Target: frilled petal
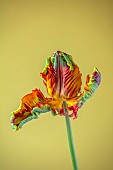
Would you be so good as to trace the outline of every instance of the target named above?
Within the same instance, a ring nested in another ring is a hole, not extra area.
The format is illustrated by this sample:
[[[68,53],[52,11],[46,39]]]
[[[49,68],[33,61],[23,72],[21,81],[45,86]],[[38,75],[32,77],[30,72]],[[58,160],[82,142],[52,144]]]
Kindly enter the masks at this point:
[[[85,84],[83,93],[80,95],[76,101],[72,100],[73,101],[69,101],[69,102],[73,105],[68,108],[68,109],[73,111],[72,115],[71,113],[70,116],[71,117],[75,118],[77,117],[77,113],[78,109],[82,107],[85,102],[91,97],[92,97],[92,96],[100,84],[101,80],[101,75],[97,68],[94,68],[93,74],[92,75],[88,75],[86,79],[86,84]],[[67,102],[68,104],[68,100]]]
[[[56,99],[60,99],[59,98],[63,100],[64,99],[77,98],[78,94],[80,91],[82,82],[81,79],[81,74],[79,70],[79,68],[73,61],[71,56],[67,54],[60,51],[58,51],[54,53],[53,52],[52,56],[51,56],[47,59],[45,67],[42,73],[41,74],[44,80],[44,83],[47,89],[48,94],[52,97]]]
[[[83,93],[81,93],[81,87],[82,83],[81,78],[81,74],[79,70],[79,68],[73,61],[71,56],[63,52],[59,51],[58,51],[54,53],[46,60],[46,64],[43,71],[41,74],[42,78],[43,76],[45,86],[46,86],[48,94],[52,98],[48,98],[44,97],[43,93],[38,89],[33,90],[32,93],[26,95],[22,98],[21,103],[18,109],[15,111],[11,113],[11,122],[12,126],[15,131],[19,129],[27,122],[33,119],[37,119],[39,114],[44,113],[50,111],[54,115],[65,115],[64,110],[63,103],[66,102],[67,104],[65,107],[69,110],[73,112],[69,114],[70,117],[77,118],[77,113],[78,109],[82,107],[82,106],[85,102],[87,100],[92,96],[99,85],[101,80],[101,75],[97,68],[95,68],[93,73],[92,75],[88,75],[86,79],[86,85],[85,85]]]
[[[37,119],[39,114],[47,112],[51,110],[51,106],[48,104],[48,100],[50,103],[51,99],[49,98],[45,98],[43,94],[39,89],[36,89],[32,91],[32,93],[26,95],[22,98],[21,103],[18,109],[15,111],[11,113],[11,123],[14,130],[15,131],[19,129],[27,122],[33,119]]]

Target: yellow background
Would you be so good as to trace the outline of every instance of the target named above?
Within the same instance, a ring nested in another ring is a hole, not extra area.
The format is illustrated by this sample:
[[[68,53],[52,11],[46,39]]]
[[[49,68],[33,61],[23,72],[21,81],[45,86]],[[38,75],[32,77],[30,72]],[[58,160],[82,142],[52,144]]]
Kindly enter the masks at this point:
[[[113,5],[112,1],[107,0],[88,1],[61,0],[57,1],[52,0],[28,1],[10,1],[0,1],[0,170],[63,170],[72,170],[71,161],[68,146],[65,125],[65,118],[60,116],[54,117],[49,113],[41,115],[38,120],[34,120],[24,125],[22,129],[16,132],[13,132],[9,120],[11,111],[16,110],[20,103],[21,98],[26,94],[37,87],[41,89],[47,97],[46,89],[39,74],[43,69],[47,57],[56,50],[60,50],[72,55],[75,62],[79,66],[83,76],[83,86],[85,83],[85,78],[87,74],[91,74],[93,70],[93,67],[98,67],[102,75],[102,83],[92,98],[86,102],[82,109],[78,111],[79,117],[75,120],[71,120],[78,162],[79,166],[79,170],[113,170],[113,83]]]

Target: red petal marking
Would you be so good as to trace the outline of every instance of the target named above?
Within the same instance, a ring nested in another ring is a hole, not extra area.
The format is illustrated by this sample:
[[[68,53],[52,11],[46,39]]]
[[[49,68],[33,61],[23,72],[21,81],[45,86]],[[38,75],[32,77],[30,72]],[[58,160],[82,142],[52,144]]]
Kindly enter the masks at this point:
[[[34,107],[36,107],[40,108],[44,105],[47,105],[45,104],[49,102],[46,102],[50,100],[48,97],[48,99],[44,97],[43,93],[38,89],[34,89],[36,90],[32,90],[32,93],[26,95],[22,98],[22,102],[19,108],[19,109],[14,112],[13,111],[14,118],[12,118],[11,123],[14,123],[16,125],[20,125],[18,124],[22,122],[21,121],[25,119],[30,116],[31,116],[31,112]]]
[[[77,96],[80,91],[82,82],[81,79],[81,74],[77,65],[75,65],[73,61],[70,60],[71,63],[72,61],[73,69],[69,68],[71,67],[67,65],[66,60],[62,57],[64,56],[60,56],[61,52],[59,51],[58,50],[58,55],[55,56],[55,63],[56,61],[55,67],[53,64],[50,59],[49,64],[46,69],[46,72],[41,73],[42,78],[43,76],[45,86],[46,86],[48,94],[52,97],[55,98],[67,99],[75,97],[77,97]]]
[[[69,117],[73,117],[73,119],[75,119],[79,116],[77,114],[78,108],[78,106],[75,104],[74,106],[68,107],[68,110],[72,110],[73,111],[69,116]]]
[[[70,70],[69,66],[66,65],[63,71],[63,89],[65,92],[66,95],[67,93],[66,99],[69,98],[77,97],[77,96],[80,91],[82,82],[81,79],[81,74],[77,65],[76,67],[75,65],[74,70]]]

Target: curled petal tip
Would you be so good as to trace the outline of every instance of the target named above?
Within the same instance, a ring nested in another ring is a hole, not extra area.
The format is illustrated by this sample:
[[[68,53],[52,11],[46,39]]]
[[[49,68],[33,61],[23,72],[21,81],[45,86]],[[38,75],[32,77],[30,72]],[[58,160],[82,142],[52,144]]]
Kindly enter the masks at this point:
[[[81,97],[78,97],[77,102],[78,108],[81,108],[86,101],[91,97],[92,97],[94,93],[100,84],[101,80],[101,75],[97,68],[94,68],[94,70],[92,74],[93,75],[88,75],[86,79],[86,84],[85,84],[83,93],[79,96]]]
[[[11,113],[11,115],[10,119],[13,130],[16,131],[21,128],[22,128],[23,125],[28,122],[32,120],[33,119],[37,119],[39,114],[44,113],[50,111],[50,107],[48,103],[48,100],[50,99],[45,98],[43,94],[40,90],[36,89],[32,91],[32,93],[25,95],[22,99],[21,104],[17,110]]]
[[[100,84],[101,80],[101,74],[97,68],[94,68],[93,77],[94,81],[97,82],[98,86]]]

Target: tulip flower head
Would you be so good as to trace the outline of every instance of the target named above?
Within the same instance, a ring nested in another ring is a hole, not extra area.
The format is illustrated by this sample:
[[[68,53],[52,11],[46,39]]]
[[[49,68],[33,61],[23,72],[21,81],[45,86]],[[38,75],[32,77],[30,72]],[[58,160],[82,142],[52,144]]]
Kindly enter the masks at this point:
[[[92,75],[88,75],[86,79],[86,84],[85,84],[83,92],[81,92],[82,79],[81,78],[82,74],[80,72],[79,68],[74,62],[72,58],[72,56],[60,51],[58,51],[54,53],[48,58],[47,57],[46,63],[44,69],[41,74],[45,86],[47,90],[47,92],[50,97],[48,98],[44,96],[42,92],[38,89],[32,90],[32,93],[26,95],[21,99],[21,103],[18,109],[15,111],[11,113],[11,123],[14,130],[15,131],[19,129],[27,122],[33,119],[37,119],[39,115],[46,112],[50,112],[54,115],[65,115],[63,107],[63,102],[66,102],[66,106],[69,111],[70,111],[69,116],[73,118],[73,119],[77,118],[77,113],[79,108],[80,109],[87,100],[92,96],[99,85],[101,81],[101,75],[97,68],[94,68]]]

